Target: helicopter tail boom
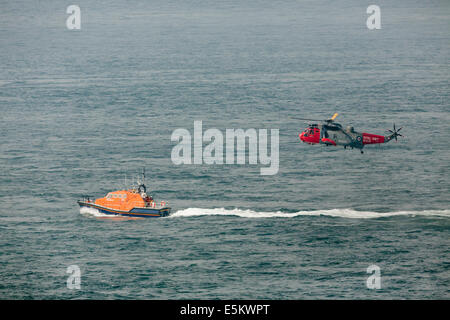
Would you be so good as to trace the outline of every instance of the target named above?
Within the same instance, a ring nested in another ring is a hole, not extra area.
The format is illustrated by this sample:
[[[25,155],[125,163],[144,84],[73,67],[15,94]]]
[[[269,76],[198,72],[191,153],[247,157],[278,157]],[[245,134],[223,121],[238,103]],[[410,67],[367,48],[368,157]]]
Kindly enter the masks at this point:
[[[363,133],[363,144],[371,144],[382,143],[386,143],[394,139],[397,141],[397,137],[404,137],[398,132],[403,128],[396,129],[395,124],[393,126],[393,130],[386,130],[392,134],[390,134],[386,136],[377,135],[373,134]]]
[[[362,133],[363,139],[363,144],[376,144],[383,143],[387,142],[385,136],[373,134],[367,133]]]

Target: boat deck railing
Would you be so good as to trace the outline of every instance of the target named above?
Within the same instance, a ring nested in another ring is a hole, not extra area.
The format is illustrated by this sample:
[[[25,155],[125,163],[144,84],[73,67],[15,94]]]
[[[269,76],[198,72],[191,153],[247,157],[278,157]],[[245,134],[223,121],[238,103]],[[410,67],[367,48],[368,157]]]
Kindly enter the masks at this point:
[[[80,198],[79,201],[90,203],[94,203],[95,201],[92,196],[84,195],[86,196],[82,196],[81,200]]]
[[[155,203],[157,202],[153,201],[151,203],[144,207],[145,208],[152,208],[159,209],[163,208],[168,207],[168,202],[164,201],[159,202],[161,203]]]

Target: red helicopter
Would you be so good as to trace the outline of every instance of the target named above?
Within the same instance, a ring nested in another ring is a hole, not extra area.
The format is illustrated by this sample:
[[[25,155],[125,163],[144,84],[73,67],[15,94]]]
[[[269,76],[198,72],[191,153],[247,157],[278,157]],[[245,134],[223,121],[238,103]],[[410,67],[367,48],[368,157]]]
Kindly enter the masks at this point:
[[[296,118],[295,119],[314,121],[323,121],[323,124],[316,124],[318,123],[311,124],[301,133],[299,135],[300,140],[309,144],[321,144],[337,146],[340,145],[346,149],[347,147],[360,149],[361,153],[363,153],[363,147],[367,144],[373,144],[386,143],[394,139],[397,141],[397,136],[404,137],[398,133],[402,128],[396,129],[394,122],[393,130],[386,130],[390,132],[390,134],[386,136],[373,134],[356,132],[352,126],[348,126],[345,130],[339,123],[333,122],[338,115],[336,112],[330,119],[323,120]]]

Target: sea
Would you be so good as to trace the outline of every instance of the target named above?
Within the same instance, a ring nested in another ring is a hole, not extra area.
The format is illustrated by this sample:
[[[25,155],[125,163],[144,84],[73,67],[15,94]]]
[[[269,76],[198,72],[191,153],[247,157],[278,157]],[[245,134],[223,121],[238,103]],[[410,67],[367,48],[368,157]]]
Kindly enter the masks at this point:
[[[261,299],[265,300],[350,299],[450,299],[450,86],[450,4],[449,0],[409,1],[253,0],[203,0],[99,1],[1,0],[0,11],[0,299],[164,299]],[[203,130],[212,129],[225,133],[227,129],[279,130],[279,170],[273,175],[261,175],[262,163],[175,164],[171,154],[177,143],[170,138],[177,128],[194,133],[194,121],[202,121]],[[85,195],[104,197],[108,192],[121,189],[145,168],[147,190],[155,199],[167,201],[172,209],[170,217],[151,219],[112,219],[94,210],[80,210],[76,201]],[[301,143],[298,136],[310,123],[297,118],[326,119],[339,112],[336,121],[357,131],[385,135],[396,125],[403,137],[385,144],[364,147],[364,155],[357,150]],[[367,25],[369,5],[378,5],[381,29],[370,29]],[[72,11],[67,12],[69,4],[79,6],[80,29],[69,29]]]

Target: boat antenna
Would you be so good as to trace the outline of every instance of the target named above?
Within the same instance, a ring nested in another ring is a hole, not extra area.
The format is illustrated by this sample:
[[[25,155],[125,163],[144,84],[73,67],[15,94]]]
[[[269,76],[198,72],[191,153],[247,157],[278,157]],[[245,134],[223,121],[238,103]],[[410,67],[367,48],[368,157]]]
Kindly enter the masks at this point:
[[[127,176],[125,172],[124,177],[124,190],[127,190],[128,188],[127,180]]]

